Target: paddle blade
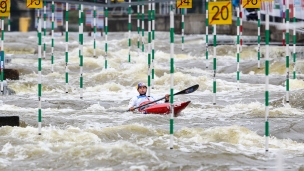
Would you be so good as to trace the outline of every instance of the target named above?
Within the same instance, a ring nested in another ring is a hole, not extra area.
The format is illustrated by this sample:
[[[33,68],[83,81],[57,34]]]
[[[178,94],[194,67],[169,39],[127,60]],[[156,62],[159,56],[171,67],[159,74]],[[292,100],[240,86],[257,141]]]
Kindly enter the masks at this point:
[[[195,85],[190,87],[186,89],[174,94],[174,95],[183,94],[189,94],[195,91],[199,88],[199,85],[197,84]]]

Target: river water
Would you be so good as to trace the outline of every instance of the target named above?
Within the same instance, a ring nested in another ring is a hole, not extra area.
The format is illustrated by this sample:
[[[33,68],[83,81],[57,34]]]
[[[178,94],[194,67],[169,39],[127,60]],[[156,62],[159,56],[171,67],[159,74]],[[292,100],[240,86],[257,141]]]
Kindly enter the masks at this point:
[[[147,115],[138,113],[126,112],[129,100],[137,94],[135,87],[138,82],[147,82],[147,53],[139,52],[137,48],[137,32],[132,32],[131,63],[128,62],[128,33],[108,33],[108,68],[104,69],[104,37],[97,37],[97,57],[93,58],[93,38],[84,35],[84,97],[80,100],[79,76],[78,33],[70,33],[69,42],[69,93],[65,93],[65,37],[55,37],[54,57],[55,55],[54,73],[51,72],[51,37],[46,37],[47,56],[42,63],[42,135],[38,135],[38,85],[37,32],[23,33],[5,33],[4,50],[13,59],[5,67],[20,70],[20,80],[7,80],[9,89],[15,90],[15,94],[0,96],[0,116],[20,116],[20,127],[0,127],[0,170],[97,170],[116,171],[170,170],[280,170],[304,170],[304,118],[303,103],[304,84],[302,72],[304,69],[303,56],[299,53],[297,63],[297,80],[290,79],[290,105],[285,103],[285,47],[270,46],[270,110],[269,114],[270,132],[269,152],[265,153],[265,96],[265,73],[264,66],[265,46],[261,47],[262,54],[261,69],[257,69],[257,46],[244,46],[241,54],[240,67],[241,75],[239,85],[236,81],[236,45],[217,45],[217,83],[216,106],[212,102],[212,87],[213,81],[212,60],[213,48],[209,47],[209,61],[205,57],[205,48],[203,35],[186,35],[185,51],[181,50],[180,34],[175,36],[175,60],[174,93],[196,84],[200,85],[199,89],[191,94],[174,96],[174,101],[178,102],[191,100],[191,104],[178,117],[174,118],[174,148],[170,149],[169,115]],[[155,83],[151,93],[155,98],[161,98],[170,91],[170,41],[168,32],[156,32],[155,49]],[[294,70],[292,60],[290,60],[290,71]],[[297,52],[303,52],[303,47],[298,47]]]

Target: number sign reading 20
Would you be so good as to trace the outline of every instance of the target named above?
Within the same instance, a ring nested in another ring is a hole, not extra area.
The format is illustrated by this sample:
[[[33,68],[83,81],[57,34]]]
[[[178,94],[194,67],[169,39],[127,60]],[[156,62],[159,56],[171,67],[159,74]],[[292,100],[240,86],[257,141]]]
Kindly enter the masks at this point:
[[[10,0],[0,0],[0,16],[2,17],[6,17],[10,16]]]
[[[43,0],[27,0],[27,8],[42,8],[43,6]]]
[[[208,10],[209,20],[209,25],[213,25],[218,24],[225,25],[232,24],[232,8],[231,1],[223,1],[221,2],[209,2]]]
[[[242,3],[243,8],[260,8],[261,4],[260,6],[260,0],[243,0]]]

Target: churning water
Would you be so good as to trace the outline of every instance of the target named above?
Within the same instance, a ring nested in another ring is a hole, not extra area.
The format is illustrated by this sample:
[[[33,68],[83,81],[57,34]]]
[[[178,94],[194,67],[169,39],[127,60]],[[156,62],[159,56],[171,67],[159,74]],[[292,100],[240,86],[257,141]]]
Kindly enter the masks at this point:
[[[8,87],[14,90],[16,94],[0,97],[0,114],[6,116],[19,115],[21,127],[0,127],[0,170],[104,170],[108,171],[135,170],[273,170],[281,169],[290,170],[304,170],[304,104],[303,100],[304,84],[302,73],[304,65],[300,54],[296,64],[298,79],[290,81],[290,106],[285,104],[285,47],[270,46],[270,110],[269,114],[270,130],[269,152],[265,153],[264,127],[265,123],[265,73],[264,66],[265,47],[262,47],[261,69],[257,69],[257,46],[244,46],[241,55],[240,67],[241,75],[239,86],[236,81],[236,45],[218,45],[217,50],[217,102],[214,106],[212,102],[213,66],[212,60],[213,47],[209,48],[209,61],[205,57],[205,45],[201,35],[192,35],[186,36],[185,51],[181,50],[180,36],[176,34],[175,45],[175,59],[174,92],[179,91],[196,84],[200,85],[199,89],[191,94],[174,96],[175,101],[192,101],[179,117],[174,118],[174,149],[170,150],[169,115],[148,115],[126,112],[128,103],[131,97],[138,94],[134,86],[139,82],[147,82],[147,73],[148,69],[147,52],[143,53],[137,49],[137,33],[132,33],[131,63],[128,62],[128,33],[108,33],[108,68],[104,69],[104,37],[97,37],[97,57],[93,58],[93,38],[84,35],[84,97],[80,100],[79,77],[78,33],[70,33],[69,44],[69,93],[65,94],[65,37],[55,37],[55,58],[54,73],[51,72],[51,37],[46,37],[47,55],[42,64],[42,135],[38,135],[38,78],[37,41],[36,32],[26,33],[5,33],[4,47],[6,54],[11,54],[12,60],[6,67],[20,70],[20,80],[8,80]],[[155,85],[151,92],[154,97],[161,98],[170,91],[170,41],[168,32],[156,32],[155,49]],[[297,52],[303,51],[303,47],[298,47]],[[293,70],[292,58],[290,70]]]

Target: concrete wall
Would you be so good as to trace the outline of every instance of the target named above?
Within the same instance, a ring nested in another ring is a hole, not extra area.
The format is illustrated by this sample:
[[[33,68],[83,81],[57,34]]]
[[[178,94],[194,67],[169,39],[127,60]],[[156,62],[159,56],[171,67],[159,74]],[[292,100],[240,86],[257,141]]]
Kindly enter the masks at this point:
[[[205,28],[206,30],[205,21],[205,14],[186,14],[185,17],[185,34],[205,34]],[[128,31],[128,20],[127,16],[110,16],[109,19],[109,31]],[[155,20],[155,27],[156,31],[169,31],[170,16],[157,15]],[[257,22],[251,22],[243,21],[243,35],[252,36],[257,36]],[[233,21],[232,25],[217,25],[217,34],[236,35],[236,21]],[[282,42],[282,30],[277,30],[275,26],[270,26],[270,41],[278,42]],[[175,15],[175,34],[181,34],[181,15]],[[137,30],[137,15],[132,15],[132,30],[135,31]],[[304,33],[297,33],[297,42],[304,42]],[[261,37],[264,41],[265,33],[265,26],[261,24]],[[147,16],[146,16],[145,23],[145,29],[147,32],[148,23]],[[290,30],[290,43],[292,40],[292,30]],[[209,34],[212,34],[212,29],[209,25]]]

